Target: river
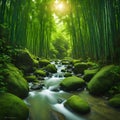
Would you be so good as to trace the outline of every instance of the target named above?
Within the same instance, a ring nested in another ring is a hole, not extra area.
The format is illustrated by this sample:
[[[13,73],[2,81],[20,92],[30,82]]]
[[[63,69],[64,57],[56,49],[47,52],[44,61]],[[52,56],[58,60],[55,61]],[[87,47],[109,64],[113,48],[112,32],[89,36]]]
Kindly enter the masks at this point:
[[[59,84],[64,78],[64,74],[61,70],[66,68],[66,65],[62,65],[61,61],[56,62],[58,63],[52,62],[52,64],[55,64],[57,69],[57,73],[51,75],[51,77],[45,77],[44,84],[45,85],[42,89],[33,91],[35,90],[29,92],[29,96],[25,99],[25,101],[29,108],[30,112],[28,120],[120,120],[120,111],[113,108],[107,105],[107,101],[102,98],[98,97],[94,97],[90,95],[86,89],[85,89],[81,92],[67,92],[60,90],[59,89]],[[79,115],[75,113],[70,111],[64,107],[64,103],[69,97],[73,95],[74,94],[78,95],[82,98],[88,102],[91,108],[91,112],[89,114],[83,115]]]

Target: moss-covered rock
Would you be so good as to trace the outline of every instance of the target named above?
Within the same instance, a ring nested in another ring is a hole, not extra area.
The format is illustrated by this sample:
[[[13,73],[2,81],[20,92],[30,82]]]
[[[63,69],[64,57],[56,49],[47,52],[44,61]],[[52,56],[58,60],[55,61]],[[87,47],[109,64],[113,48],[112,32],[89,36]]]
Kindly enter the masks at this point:
[[[120,108],[120,94],[118,94],[116,95],[108,101],[109,105],[111,105],[111,106],[116,108]]]
[[[85,63],[76,63],[74,66],[73,72],[76,74],[82,73],[83,75],[84,69],[85,71],[88,67],[89,66]]]
[[[84,75],[83,79],[88,82],[90,81],[93,76],[97,73],[99,69],[88,69],[90,70],[86,70],[84,71]]]
[[[4,69],[5,80],[7,83],[7,88],[9,92],[14,94],[19,97],[24,98],[28,95],[29,89],[29,87],[27,81],[23,78],[22,73],[18,70],[19,69],[14,66],[15,65],[9,64],[7,64],[6,67],[5,71]]]
[[[20,69],[24,71],[25,73],[28,72],[33,72],[34,71],[34,67],[37,67],[38,66],[38,62],[35,58],[34,60],[34,56],[26,49],[24,50],[18,50],[18,54],[17,52],[16,56],[14,56],[13,60],[15,65]]]
[[[48,72],[52,73],[56,73],[57,71],[57,70],[54,64],[48,64],[44,69]]]
[[[36,76],[34,75],[29,75],[31,76],[26,76],[25,79],[29,82],[36,82],[37,80]]]
[[[71,76],[73,77],[68,77],[63,80],[60,84],[61,89],[68,91],[71,91],[83,88],[85,85],[85,81],[81,78],[75,77],[77,76]]]
[[[40,69],[37,69],[34,73],[34,74],[42,77],[46,77],[46,72]]]
[[[29,112],[29,110],[25,103],[19,98],[16,96],[12,94],[8,93],[0,93],[0,120],[7,120],[5,119],[9,120],[7,119],[11,120],[9,119],[20,120],[27,120]]]
[[[40,60],[39,61],[39,65],[41,68],[46,66],[51,63],[50,62],[50,61],[46,59],[42,59]]]
[[[72,74],[68,72],[66,73],[65,73],[64,77],[68,77],[72,76]]]
[[[111,87],[119,81],[120,77],[119,72],[120,72],[120,68],[117,66],[113,65],[109,65],[104,67],[98,72],[97,73],[93,78],[92,78],[88,84],[88,88],[89,92],[95,95],[101,95],[108,91]]]
[[[90,108],[89,104],[78,96],[76,95],[74,95],[68,99],[64,104],[64,106],[73,111],[78,113],[83,114],[90,112]]]
[[[80,62],[82,63],[79,62],[77,63],[75,63],[74,66],[73,72],[76,74],[81,74],[79,73],[83,74],[85,72],[83,71],[89,68],[98,67],[98,65],[96,63],[92,62]]]

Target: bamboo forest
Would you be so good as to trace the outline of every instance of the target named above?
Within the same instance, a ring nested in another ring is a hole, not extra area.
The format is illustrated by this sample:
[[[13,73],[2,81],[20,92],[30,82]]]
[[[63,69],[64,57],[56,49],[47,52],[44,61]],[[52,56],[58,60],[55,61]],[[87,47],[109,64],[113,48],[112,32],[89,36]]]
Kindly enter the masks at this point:
[[[0,120],[120,120],[120,0],[0,0]]]

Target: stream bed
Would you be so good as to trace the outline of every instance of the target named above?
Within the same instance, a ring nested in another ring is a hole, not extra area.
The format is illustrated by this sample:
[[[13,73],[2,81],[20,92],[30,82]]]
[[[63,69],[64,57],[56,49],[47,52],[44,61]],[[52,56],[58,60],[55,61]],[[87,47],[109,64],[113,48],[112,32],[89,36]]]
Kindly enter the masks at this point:
[[[29,92],[29,96],[25,99],[25,101],[29,108],[30,113],[29,116],[28,120],[120,120],[120,111],[117,110],[107,105],[107,101],[106,101],[102,98],[98,97],[94,97],[90,95],[86,89],[84,89],[81,93],[80,91],[74,92],[67,92],[57,89],[59,88],[59,84],[64,78],[64,73],[60,71],[63,69],[65,69],[66,66],[64,65],[59,61],[56,65],[55,62],[52,62],[52,64],[55,64],[57,69],[57,73],[51,75],[51,77],[45,77],[44,84],[45,85],[42,89],[38,90],[33,90]],[[89,104],[91,108],[91,112],[85,115],[76,114],[76,113],[70,111],[64,107],[64,102],[71,96],[75,94],[78,95],[89,103]]]

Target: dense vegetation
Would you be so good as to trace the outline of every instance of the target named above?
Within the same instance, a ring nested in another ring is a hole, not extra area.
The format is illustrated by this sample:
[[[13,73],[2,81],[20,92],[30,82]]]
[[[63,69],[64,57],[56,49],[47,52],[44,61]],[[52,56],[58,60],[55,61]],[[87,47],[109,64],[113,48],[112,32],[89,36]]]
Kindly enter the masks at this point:
[[[63,58],[66,54],[75,58],[90,58],[94,60],[100,60],[104,62],[114,62],[119,63],[120,59],[120,48],[119,42],[120,38],[119,34],[120,30],[120,0],[112,0],[108,1],[104,0],[88,0],[90,1],[84,0],[61,0],[57,2],[53,0],[26,0],[28,1],[20,0],[16,1],[12,0],[0,0],[0,24],[4,27],[8,27],[7,32],[5,36],[7,36],[7,41],[13,45],[18,46],[23,48],[27,48],[33,53],[41,57],[54,57]],[[62,44],[60,49],[62,49],[65,55],[58,56],[59,48],[59,46],[54,44],[56,39],[61,39],[60,41],[64,40],[65,42],[68,41],[69,48]],[[60,10],[56,6],[61,3],[65,6]],[[65,48],[68,49],[65,54]]]
[[[15,113],[16,117],[20,117],[16,114],[20,114],[21,118],[17,119],[27,119],[28,115],[28,109],[21,99],[27,97],[29,90],[28,82],[35,84],[31,89],[41,89],[44,84],[44,77],[49,76],[57,72],[56,66],[53,64],[51,64],[51,61],[58,62],[57,59],[62,59],[60,65],[66,65],[66,69],[61,70],[64,74],[65,79],[59,84],[59,90],[57,87],[55,91],[59,91],[61,89],[68,92],[80,90],[87,88],[90,94],[94,95],[99,96],[103,95],[110,99],[108,103],[114,107],[120,107],[120,38],[120,0],[0,0],[0,94],[1,98],[0,103],[0,114],[2,114],[1,119],[7,114],[4,109],[2,112],[2,109],[8,106],[13,104],[13,100],[17,104],[21,111],[25,111],[26,114],[22,116],[20,111],[15,111],[11,111],[14,116]],[[87,103],[77,96],[73,96],[65,102],[64,106],[72,109],[79,113],[80,112],[86,113],[90,112],[90,108]],[[6,99],[10,99],[10,104],[8,103]],[[10,109],[7,109],[7,112],[10,112]],[[16,106],[13,108],[16,110]]]

